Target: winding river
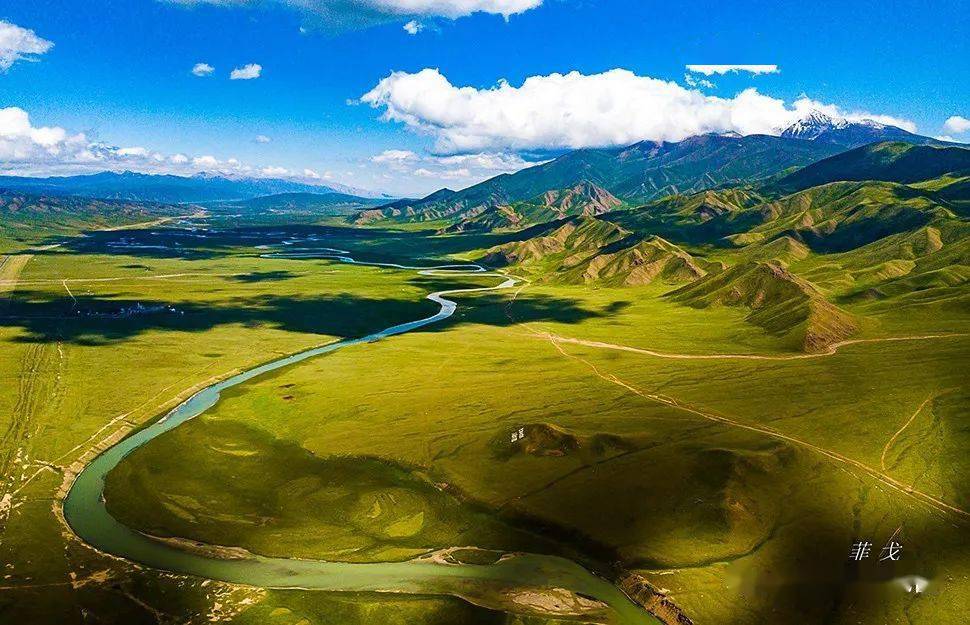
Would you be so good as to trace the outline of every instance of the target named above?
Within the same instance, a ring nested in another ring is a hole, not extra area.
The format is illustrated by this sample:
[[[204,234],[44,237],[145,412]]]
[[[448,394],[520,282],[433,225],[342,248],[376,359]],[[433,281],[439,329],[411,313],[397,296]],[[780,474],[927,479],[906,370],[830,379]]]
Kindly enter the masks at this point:
[[[271,589],[303,589],[350,592],[379,592],[455,596],[488,608],[529,613],[545,612],[550,617],[567,614],[553,602],[538,607],[528,596],[529,590],[557,588],[600,601],[608,607],[588,612],[587,620],[626,624],[658,622],[613,585],[566,558],[526,553],[504,558],[493,564],[447,564],[428,557],[402,562],[350,563],[252,556],[228,559],[208,555],[201,550],[185,550],[127,527],[108,514],[103,493],[107,474],[128,454],[162,434],[205,412],[219,401],[221,392],[265,374],[329,352],[377,341],[447,319],[456,311],[457,304],[445,296],[507,289],[517,284],[517,279],[491,272],[477,265],[448,265],[417,267],[386,263],[357,263],[342,250],[328,249],[305,252],[293,250],[262,255],[274,258],[324,258],[343,262],[414,271],[424,275],[474,275],[502,278],[497,286],[439,291],[426,296],[441,307],[434,315],[387,328],[360,338],[342,340],[260,365],[200,390],[156,422],[132,434],[97,456],[77,475],[62,505],[66,521],[79,538],[103,552],[164,571]]]

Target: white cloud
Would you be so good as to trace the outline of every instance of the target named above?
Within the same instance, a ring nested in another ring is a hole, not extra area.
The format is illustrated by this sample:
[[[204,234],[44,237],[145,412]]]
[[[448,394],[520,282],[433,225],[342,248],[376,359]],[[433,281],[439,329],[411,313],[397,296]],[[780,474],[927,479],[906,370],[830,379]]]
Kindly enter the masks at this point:
[[[428,158],[446,166],[460,166],[486,172],[513,172],[538,163],[527,161],[515,153],[478,153],[476,154],[462,154],[439,157],[428,157]]]
[[[262,69],[262,65],[251,63],[242,67],[233,69],[230,74],[230,80],[252,80],[260,77]]]
[[[26,111],[16,107],[0,108],[0,175],[30,175],[39,176],[80,174],[97,172],[130,170],[146,173],[188,175],[203,171],[222,175],[261,176],[283,177],[311,182],[317,179],[329,179],[329,173],[319,176],[312,174],[312,170],[289,170],[274,166],[262,167],[242,162],[235,158],[222,160],[210,154],[192,157],[183,153],[167,155],[144,146],[116,146],[103,142],[91,140],[82,133],[72,133],[58,126],[35,126]]]
[[[387,150],[371,158],[370,162],[379,165],[387,178],[390,173],[403,180],[407,180],[414,176],[430,180],[437,180],[439,186],[457,181],[462,186],[473,184],[502,173],[511,173],[539,163],[524,160],[521,156],[513,153],[492,153],[460,154],[448,156],[421,155],[409,150]]]
[[[734,73],[747,72],[755,75],[779,73],[780,71],[777,65],[771,64],[751,65],[737,64],[704,65],[690,64],[685,66],[689,72],[700,73],[707,76],[716,75],[723,75],[729,73]]]
[[[403,29],[410,35],[415,35],[423,29],[424,27],[422,23],[416,20],[412,20],[407,22],[403,25]]]
[[[694,77],[691,73],[684,73],[684,81],[687,86],[694,88],[703,88],[712,89],[716,88],[716,84],[706,79]]]
[[[885,115],[844,111],[835,105],[822,103],[803,96],[790,105],[750,88],[730,98],[711,96],[675,83],[616,69],[588,76],[577,72],[528,77],[520,87],[501,81],[493,88],[457,87],[436,69],[425,69],[416,73],[392,72],[359,100],[383,111],[382,119],[401,123],[414,132],[432,136],[437,154],[514,150],[575,148],[630,144],[641,140],[676,141],[698,133],[735,131],[741,134],[776,134],[813,109],[850,120],[872,119],[914,131],[914,123]]]
[[[448,17],[453,19],[470,15],[477,12],[501,15],[506,18],[535,8],[541,5],[543,0],[359,0],[359,4],[372,7],[383,12],[400,15],[418,15]]]
[[[61,127],[36,127],[32,125],[27,112],[15,107],[0,109],[0,162],[21,162],[36,159],[44,160],[58,157],[66,151],[79,151],[87,147],[88,142],[83,134],[71,136]]]
[[[149,153],[147,149],[143,147],[128,147],[124,148],[117,149],[115,153],[119,156],[137,156],[141,157],[148,156]]]
[[[167,0],[171,4],[190,5],[207,4],[228,7],[283,4],[292,8],[332,18],[338,12],[373,12],[399,16],[421,16],[455,18],[468,16],[474,13],[483,13],[500,15],[506,18],[541,6],[544,0],[253,0],[249,1],[243,0]]]
[[[213,73],[215,68],[209,64],[200,62],[194,65],[191,71],[195,76],[202,77],[208,76]]]
[[[10,69],[14,63],[20,60],[25,60],[29,61],[36,60],[36,56],[47,52],[53,47],[53,43],[37,36],[34,31],[0,20],[0,71],[4,72]]]
[[[946,131],[956,134],[961,134],[970,130],[970,120],[961,116],[951,116],[945,121],[943,126]]]
[[[172,4],[187,6],[206,4],[229,8],[236,7],[270,7],[282,5],[304,14],[310,23],[339,28],[358,28],[412,18],[443,18],[456,19],[478,13],[500,15],[506,19],[543,5],[543,0],[165,0]],[[420,30],[420,23],[415,27]]]
[[[390,149],[370,158],[372,162],[380,164],[400,164],[416,160],[418,159],[418,155],[414,152],[409,150],[400,150]]]
[[[192,163],[201,170],[208,170],[217,168],[219,165],[219,161],[214,157],[210,155],[203,155],[192,159]]]
[[[447,180],[465,180],[471,177],[471,171],[467,168],[457,168],[455,169],[446,170],[440,173],[440,177]]]
[[[272,140],[271,138],[265,135],[259,134],[261,135],[258,135],[254,138],[255,142],[262,144],[266,144],[271,142]]]

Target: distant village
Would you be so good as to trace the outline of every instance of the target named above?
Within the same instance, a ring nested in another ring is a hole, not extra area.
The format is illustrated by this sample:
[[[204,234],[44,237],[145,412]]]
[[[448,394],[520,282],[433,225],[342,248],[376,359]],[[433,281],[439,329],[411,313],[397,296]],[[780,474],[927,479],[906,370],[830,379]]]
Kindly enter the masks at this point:
[[[184,311],[178,309],[173,306],[167,305],[158,305],[146,306],[139,302],[133,306],[127,307],[114,311],[91,311],[77,310],[75,311],[78,316],[115,319],[122,318],[128,318],[134,316],[161,313],[166,313],[184,315]]]

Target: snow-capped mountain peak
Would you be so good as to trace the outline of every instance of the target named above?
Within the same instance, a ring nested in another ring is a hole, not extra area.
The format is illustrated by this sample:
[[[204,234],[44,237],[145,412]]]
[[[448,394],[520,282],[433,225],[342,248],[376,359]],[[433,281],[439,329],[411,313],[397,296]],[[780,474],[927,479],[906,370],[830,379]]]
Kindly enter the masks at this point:
[[[805,139],[812,140],[829,131],[846,128],[849,124],[848,120],[841,118],[835,118],[820,111],[816,110],[812,110],[806,115],[792,124],[781,133],[782,137]]]
[[[781,137],[832,143],[853,146],[879,141],[896,140],[911,140],[919,137],[903,129],[870,119],[851,119],[831,116],[818,110],[813,110],[781,132]]]

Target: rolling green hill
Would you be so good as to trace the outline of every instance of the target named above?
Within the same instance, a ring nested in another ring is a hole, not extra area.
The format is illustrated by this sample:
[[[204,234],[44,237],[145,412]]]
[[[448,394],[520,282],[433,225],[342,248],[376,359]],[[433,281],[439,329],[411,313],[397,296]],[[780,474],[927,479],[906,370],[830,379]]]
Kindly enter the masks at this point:
[[[680,286],[666,294],[671,301],[697,308],[724,306],[748,308],[747,321],[787,340],[804,351],[822,351],[857,332],[865,320],[845,306],[923,305],[928,315],[933,306],[965,306],[970,299],[970,225],[958,209],[968,200],[963,178],[945,177],[909,185],[893,182],[833,182],[805,189],[778,199],[768,199],[746,186],[670,196],[636,208],[554,222],[528,230],[523,238],[482,251],[482,261],[528,274],[533,281],[620,287],[641,286],[655,282]]]
[[[816,286],[774,262],[744,262],[718,273],[706,276],[667,295],[674,301],[699,308],[705,308],[716,305],[743,306],[752,310],[746,319],[773,334],[791,336],[805,352],[823,352],[834,343],[849,337],[857,331],[857,324],[851,315],[828,301]]]
[[[883,142],[864,146],[824,159],[781,178],[772,186],[773,190],[788,193],[835,181],[853,181],[872,180],[905,183],[911,183],[938,177],[952,173],[962,177],[970,174],[970,149],[953,146],[916,145],[902,142]]]
[[[935,220],[956,218],[954,212],[931,194],[902,184],[883,182],[836,182],[806,189],[775,201],[767,202],[748,210],[760,214],[762,223],[741,234],[730,237],[737,242],[744,243],[770,240],[781,235],[788,235],[805,243],[817,251],[836,252],[858,247],[892,234],[908,231],[925,225]]]
[[[120,200],[96,200],[71,196],[53,197],[0,191],[0,243],[22,242],[37,243],[48,237],[67,234],[74,234],[82,230],[117,226],[188,214],[198,210],[191,207]]]
[[[649,284],[655,280],[673,284],[687,282],[705,275],[711,267],[708,262],[695,258],[682,248],[656,236],[640,236],[609,222],[589,217],[581,217],[568,220],[546,234],[522,241],[497,246],[489,250],[484,259],[488,263],[501,266],[517,264],[532,272],[538,279],[568,284],[594,284],[616,286],[639,286]]]
[[[623,202],[604,189],[586,180],[567,189],[551,190],[527,201],[489,207],[476,214],[466,217],[445,230],[449,232],[489,231],[507,229],[518,229],[571,216],[594,216],[615,210],[625,206]]]

